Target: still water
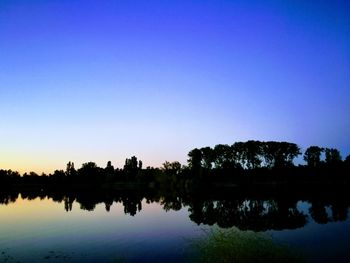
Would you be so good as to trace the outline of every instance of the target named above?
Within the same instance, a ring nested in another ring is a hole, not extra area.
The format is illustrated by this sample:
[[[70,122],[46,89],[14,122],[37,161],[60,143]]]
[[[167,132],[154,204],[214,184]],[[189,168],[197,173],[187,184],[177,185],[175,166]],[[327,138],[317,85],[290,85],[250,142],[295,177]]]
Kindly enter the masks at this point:
[[[236,226],[243,231],[258,231],[272,238],[275,243],[287,245],[303,254],[307,262],[331,262],[336,260],[340,262],[350,262],[350,225],[347,206],[332,204],[326,205],[301,201],[289,205],[268,201],[253,201],[249,200],[239,201],[205,201],[186,203],[162,200],[152,201],[143,198],[136,202],[122,202],[96,203],[91,207],[87,207],[74,200],[54,200],[48,197],[26,198],[20,196],[5,204],[0,204],[0,262],[185,262],[191,259],[191,244],[193,240],[205,237],[207,231],[215,227],[231,228]]]

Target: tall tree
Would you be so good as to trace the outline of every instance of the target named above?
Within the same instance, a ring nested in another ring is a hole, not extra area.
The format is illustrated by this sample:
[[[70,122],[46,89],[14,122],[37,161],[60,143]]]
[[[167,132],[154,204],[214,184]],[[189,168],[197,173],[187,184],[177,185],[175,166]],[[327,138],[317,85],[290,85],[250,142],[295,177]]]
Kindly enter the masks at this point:
[[[125,161],[124,170],[125,175],[126,173],[127,178],[132,180],[135,179],[139,172],[142,168],[142,161],[138,161],[136,156],[132,156],[131,158],[127,158]]]
[[[312,167],[316,167],[320,165],[321,159],[321,154],[324,150],[325,149],[317,146],[311,146],[305,151],[304,156],[304,160],[306,161],[308,166]]]
[[[132,158],[127,158],[125,161],[124,170],[130,171],[137,170],[138,168],[138,164],[137,157],[135,156],[130,157]]]
[[[262,143],[259,141],[250,140],[244,143],[244,148],[243,155],[246,160],[247,166],[248,169],[252,169],[259,168],[261,164],[261,157],[262,149],[261,150]]]
[[[301,154],[300,149],[297,144],[286,142],[267,141],[269,142],[266,142],[262,143],[262,157],[264,160],[265,164],[268,168],[277,167],[282,167],[291,166],[293,165],[293,161],[297,156]]]
[[[101,168],[100,168],[93,162],[86,162],[88,163],[83,163],[81,168],[77,171],[79,178],[79,180],[90,181],[102,181],[103,179],[101,176]]]
[[[193,170],[197,170],[201,168],[202,156],[202,151],[196,148],[195,148],[188,153],[188,158],[189,156],[188,162],[189,168]]]
[[[334,165],[340,163],[342,160],[340,153],[337,149],[331,148],[326,148],[325,151],[325,160],[326,164],[330,165]]]
[[[205,147],[200,149],[202,153],[202,164],[205,169],[211,169],[212,167],[212,165],[215,159],[214,159],[215,157],[213,149],[209,147]]]
[[[294,143],[284,142],[280,142],[279,145],[278,152],[276,153],[275,166],[277,167],[281,167],[292,166],[294,158],[301,154],[300,148],[295,144]]]
[[[234,161],[242,167],[246,167],[246,163],[247,163],[245,151],[246,151],[245,144],[244,142],[236,142],[231,146],[232,150],[232,154]]]
[[[110,179],[113,177],[114,173],[114,167],[111,162],[112,161],[108,161],[105,170],[106,177]]]
[[[77,174],[77,172],[74,166],[74,162],[70,162],[70,160],[67,164],[66,168],[66,172],[65,172],[67,177],[70,178],[74,178]]]
[[[232,149],[229,145],[225,144],[219,144],[214,147],[214,159],[215,167],[221,169],[228,167],[234,164],[234,158]]]
[[[170,162],[166,161],[163,165],[162,169],[166,174],[171,175],[176,175],[180,173],[181,169],[181,165],[178,161]]]
[[[276,157],[279,147],[279,146],[278,142],[272,141],[267,141],[269,142],[264,142],[262,146],[262,155],[266,167],[271,168],[275,166],[276,161]]]

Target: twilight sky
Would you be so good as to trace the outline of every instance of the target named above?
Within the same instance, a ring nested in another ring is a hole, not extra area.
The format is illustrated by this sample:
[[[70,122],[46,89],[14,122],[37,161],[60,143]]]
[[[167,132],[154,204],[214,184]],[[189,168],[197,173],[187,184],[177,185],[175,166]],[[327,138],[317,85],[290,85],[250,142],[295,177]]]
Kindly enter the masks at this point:
[[[263,140],[281,140],[294,142],[303,148],[313,145],[338,148],[344,158],[350,151],[350,1],[325,0],[313,1],[228,1],[210,0],[163,1],[21,0],[0,0],[0,168],[23,171],[51,172],[55,169],[64,169],[67,161],[74,161],[79,168],[82,162],[94,161],[103,168],[109,159],[115,166],[122,167],[125,158],[134,155],[143,160],[144,165],[159,166],[166,160],[171,161],[177,160],[185,164],[188,152],[192,148],[252,139]]]

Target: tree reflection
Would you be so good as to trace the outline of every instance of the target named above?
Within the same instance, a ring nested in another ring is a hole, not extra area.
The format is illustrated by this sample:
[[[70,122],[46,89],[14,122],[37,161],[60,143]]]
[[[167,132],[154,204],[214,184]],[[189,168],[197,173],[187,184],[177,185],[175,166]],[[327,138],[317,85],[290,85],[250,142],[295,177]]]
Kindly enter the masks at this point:
[[[74,203],[74,198],[72,198],[69,196],[64,196],[63,201],[64,201],[64,205],[65,209],[67,212],[72,211],[73,201]]]
[[[124,207],[124,213],[133,216],[135,216],[137,212],[140,212],[142,208],[142,203],[141,205],[142,197],[141,199],[131,195],[132,196],[126,196],[122,198],[122,203]]]
[[[309,210],[311,216],[314,220],[316,222],[320,224],[325,224],[331,221],[331,219],[328,214],[326,210],[326,206],[323,204],[319,202],[312,202],[311,206]]]
[[[331,207],[332,213],[333,221],[344,221],[347,219],[348,215],[348,206],[345,202],[341,201],[339,201],[334,203],[333,203]]]
[[[0,204],[7,205],[11,203],[17,202],[15,201],[17,200],[19,193],[17,192],[1,192],[0,190]]]
[[[349,203],[344,200],[340,199],[337,199],[333,200],[323,200],[311,201],[311,206],[309,210],[310,215],[314,221],[320,224],[326,224],[330,222],[334,222],[343,221],[347,220],[348,216],[348,213]]]
[[[265,231],[271,229],[292,229],[302,227],[307,223],[307,216],[296,208],[296,203],[289,204],[280,200],[251,200],[245,199],[243,200],[234,200],[214,201],[196,202],[190,205],[190,219],[199,224],[204,224],[211,225],[216,224],[223,228],[229,228],[235,226],[242,230]]]
[[[297,196],[288,198],[278,195],[273,196],[269,195],[257,195],[253,196],[235,195],[232,194],[227,196],[217,195],[208,195],[203,193],[190,195],[182,195],[175,191],[163,193],[155,191],[124,191],[120,192],[96,191],[89,189],[77,191],[60,191],[54,190],[52,191],[40,189],[34,190],[33,189],[19,192],[5,191],[0,192],[0,204],[7,205],[17,201],[20,193],[23,199],[29,200],[33,200],[37,198],[43,199],[47,198],[55,202],[63,203],[65,211],[70,212],[73,208],[73,204],[76,202],[82,210],[94,211],[99,204],[104,205],[106,211],[110,211],[113,204],[121,204],[126,215],[134,216],[141,211],[143,202],[150,204],[155,202],[160,204],[165,211],[177,211],[181,209],[187,209],[189,213],[189,219],[199,225],[217,225],[222,228],[227,228],[236,227],[242,230],[264,231],[271,230],[296,229],[305,226],[310,219],[319,224],[325,224],[331,222],[343,221],[348,219],[348,211],[350,204],[347,198],[336,198],[321,196],[318,198],[309,199]],[[310,208],[307,210],[298,209],[298,201],[304,199],[310,204]]]

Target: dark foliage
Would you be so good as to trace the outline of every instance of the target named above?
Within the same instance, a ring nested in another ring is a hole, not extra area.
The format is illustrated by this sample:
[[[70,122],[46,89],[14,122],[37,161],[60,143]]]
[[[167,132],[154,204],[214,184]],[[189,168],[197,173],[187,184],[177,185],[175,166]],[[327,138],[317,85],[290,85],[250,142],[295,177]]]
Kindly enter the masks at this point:
[[[308,164],[295,166],[293,160],[301,154],[300,148],[295,143],[270,141],[264,142],[251,140],[246,142],[237,142],[231,145],[220,144],[213,147],[195,148],[188,153],[188,166],[183,166],[178,162],[165,162],[162,168],[143,167],[142,161],[135,156],[126,159],[123,169],[114,168],[110,160],[104,168],[99,167],[93,162],[85,163],[77,170],[73,162],[68,162],[66,170],[55,170],[53,174],[45,174],[39,175],[33,172],[22,174],[9,170],[0,170],[0,187],[23,188],[39,187],[43,189],[47,188],[64,189],[69,188],[76,189],[89,187],[101,189],[148,187],[167,189],[176,189],[181,192],[191,191],[209,185],[213,186],[218,185],[229,187],[233,185],[253,186],[271,184],[286,184],[292,187],[302,184],[307,184],[316,186],[329,184],[340,185],[348,185],[349,180],[350,162],[349,156],[343,161],[337,149],[314,146],[307,148],[304,154],[304,159]],[[324,152],[324,159],[321,158]]]

